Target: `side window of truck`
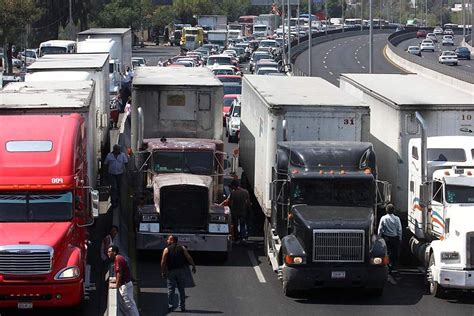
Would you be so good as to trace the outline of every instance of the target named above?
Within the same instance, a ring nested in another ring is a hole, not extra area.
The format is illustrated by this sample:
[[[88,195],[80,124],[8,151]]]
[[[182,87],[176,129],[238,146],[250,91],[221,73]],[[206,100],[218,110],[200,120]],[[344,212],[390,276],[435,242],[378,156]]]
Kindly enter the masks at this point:
[[[437,202],[442,203],[442,183],[437,181],[434,181],[433,184],[433,200]]]

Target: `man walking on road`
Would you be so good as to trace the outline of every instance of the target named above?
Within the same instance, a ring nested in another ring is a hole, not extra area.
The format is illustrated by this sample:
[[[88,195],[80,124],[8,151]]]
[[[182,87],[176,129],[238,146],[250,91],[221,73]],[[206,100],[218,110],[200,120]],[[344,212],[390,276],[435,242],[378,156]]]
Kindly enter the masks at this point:
[[[173,301],[176,287],[178,287],[179,295],[179,306],[182,312],[186,311],[185,304],[185,276],[186,260],[192,267],[192,272],[196,274],[196,268],[193,260],[186,248],[178,244],[178,239],[176,236],[170,235],[167,240],[167,247],[164,249],[161,262],[162,277],[167,279],[168,295],[168,312],[172,311],[174,306]]]
[[[402,228],[401,223],[399,217],[394,214],[394,208],[393,204],[388,204],[386,207],[387,214],[382,217],[380,221],[378,231],[378,235],[385,239],[387,247],[389,259],[389,273],[395,272],[398,261],[399,254],[402,237]]]
[[[230,185],[231,191],[229,198],[221,204],[225,204],[229,205],[231,212],[233,228],[234,228],[234,237],[237,242],[246,242],[247,236],[247,224],[248,210],[250,206],[250,199],[248,191],[240,186],[238,180],[233,180]]]
[[[110,259],[114,262],[115,278],[115,286],[111,286],[118,288],[119,293],[122,298],[125,305],[127,311],[127,315],[134,316],[138,316],[139,314],[134,298],[134,293],[133,284],[131,281],[131,276],[130,269],[124,257],[119,254],[119,248],[114,245],[108,248],[108,255]]]
[[[117,206],[120,202],[120,196],[121,184],[123,180],[123,175],[126,170],[128,162],[128,158],[126,154],[121,151],[121,146],[117,144],[113,146],[113,151],[106,156],[104,163],[108,168],[108,176],[109,182],[111,186],[111,197],[112,207]]]

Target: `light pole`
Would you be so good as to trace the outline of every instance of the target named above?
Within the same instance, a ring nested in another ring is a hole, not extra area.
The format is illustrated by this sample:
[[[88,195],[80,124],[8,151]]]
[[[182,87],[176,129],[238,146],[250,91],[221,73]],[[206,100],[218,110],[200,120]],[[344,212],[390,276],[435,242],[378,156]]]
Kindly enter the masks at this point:
[[[425,3],[425,26],[428,26],[428,0],[426,0]]]
[[[308,47],[308,54],[309,52],[308,59],[308,75],[311,76],[312,76],[312,27],[311,29],[312,21],[312,11],[311,7],[312,3],[311,4],[312,0],[308,0],[308,8],[309,24],[309,28]]]
[[[363,31],[363,23],[364,25],[363,20],[363,0],[361,0],[360,4],[361,16],[361,27],[360,25],[361,31]]]
[[[291,62],[291,28],[290,24],[291,14],[290,0],[288,0],[288,15],[287,13],[288,19],[288,56],[288,63],[290,66]]]
[[[328,21],[328,13],[327,4],[327,0],[325,0],[324,4],[325,8],[325,35],[327,35]]]
[[[465,40],[466,32],[466,22],[465,5],[465,0],[462,0],[462,15],[463,31],[463,40]]]
[[[345,0],[341,0],[341,10],[342,26],[342,33],[344,33],[344,4]]]
[[[283,62],[284,64],[286,59],[285,40],[285,5],[284,0],[282,0],[282,18],[281,16],[282,23],[283,43],[282,52],[282,56]]]
[[[372,0],[369,0],[369,24],[370,22],[369,31],[369,73],[373,73],[373,26],[372,7]]]
[[[298,43],[299,45],[300,43],[300,17],[299,19],[300,15],[300,0],[298,0],[297,9],[297,29],[298,37],[297,35]]]

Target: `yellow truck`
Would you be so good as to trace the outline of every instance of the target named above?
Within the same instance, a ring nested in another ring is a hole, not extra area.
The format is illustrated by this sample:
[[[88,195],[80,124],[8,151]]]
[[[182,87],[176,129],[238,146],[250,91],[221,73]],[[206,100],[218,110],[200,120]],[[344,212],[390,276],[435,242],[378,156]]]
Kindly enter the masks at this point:
[[[180,43],[181,47],[182,47],[188,50],[193,50],[203,45],[204,37],[203,27],[185,27],[182,31],[181,39]]]

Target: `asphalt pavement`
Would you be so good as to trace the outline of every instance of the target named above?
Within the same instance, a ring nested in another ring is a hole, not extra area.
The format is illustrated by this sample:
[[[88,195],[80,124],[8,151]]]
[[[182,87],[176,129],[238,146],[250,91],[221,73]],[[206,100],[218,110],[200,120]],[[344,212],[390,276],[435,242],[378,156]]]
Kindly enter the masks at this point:
[[[339,75],[342,73],[368,73],[369,69],[369,35],[361,35],[359,36],[352,36],[327,42],[314,46],[312,50],[312,75],[320,77],[339,87]],[[374,34],[374,52],[373,73],[406,73],[402,69],[390,62],[385,56],[385,46],[387,42],[388,34]],[[299,55],[295,62],[296,66],[300,69],[308,69],[308,50]]]
[[[435,52],[427,51],[423,51],[421,58],[427,59],[438,63],[438,58],[441,52],[447,50],[455,50],[460,44],[462,39],[462,35],[455,35],[454,42],[454,46],[442,45],[442,36],[437,36],[438,41],[435,45]],[[471,60],[461,59],[460,58],[457,66],[444,65],[447,67],[454,67],[457,69],[461,69],[465,71],[470,72],[474,74],[474,58],[471,58]],[[413,38],[400,43],[398,46],[405,50],[409,46],[417,46],[421,43],[424,38]]]

